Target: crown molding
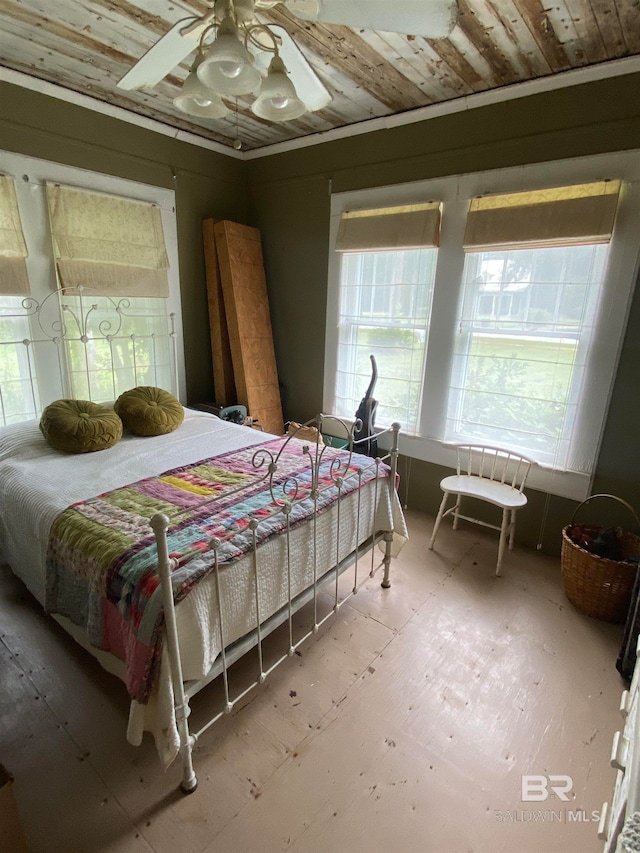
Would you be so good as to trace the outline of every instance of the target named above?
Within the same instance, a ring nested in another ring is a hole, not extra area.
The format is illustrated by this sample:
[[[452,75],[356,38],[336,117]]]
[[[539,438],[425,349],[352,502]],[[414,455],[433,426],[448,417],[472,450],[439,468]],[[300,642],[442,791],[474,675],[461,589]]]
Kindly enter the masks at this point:
[[[6,82],[94,111],[193,145],[217,152],[236,159],[243,159],[244,152],[237,152],[232,148],[193,133],[175,128],[156,119],[146,117],[125,108],[110,104],[98,99],[5,67],[0,66],[0,82]]]
[[[377,131],[395,128],[542,93],[604,79],[640,72],[640,56],[634,56],[567,71],[486,91],[388,116],[376,118],[283,142],[266,145],[250,151],[239,151],[193,133],[174,128],[156,119],[148,118],[126,109],[17,71],[0,66],[0,80],[65,101],[173,138],[236,159],[248,161]]]
[[[640,56],[633,56],[554,74],[528,81],[521,82],[396,114],[367,120],[360,123],[309,135],[298,139],[266,146],[244,153],[244,160],[251,160],[376,131],[390,129],[507,101],[599,80],[640,72]]]

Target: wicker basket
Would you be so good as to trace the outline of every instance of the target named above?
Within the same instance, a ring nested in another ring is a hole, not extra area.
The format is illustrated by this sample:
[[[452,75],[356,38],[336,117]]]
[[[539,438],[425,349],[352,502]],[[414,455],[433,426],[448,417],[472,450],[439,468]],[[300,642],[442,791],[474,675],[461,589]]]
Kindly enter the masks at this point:
[[[576,544],[569,538],[568,530],[574,523],[577,512],[592,499],[604,497],[615,500],[624,505],[633,515],[640,529],[640,521],[631,505],[613,495],[591,495],[576,508],[570,524],[563,528],[562,536],[561,566],[566,596],[577,609],[589,616],[610,622],[624,622],[630,602],[637,569],[636,564],[604,558],[589,552]],[[624,560],[640,553],[640,536],[625,530],[620,541]],[[581,528],[590,534],[597,535],[601,526],[581,524]]]

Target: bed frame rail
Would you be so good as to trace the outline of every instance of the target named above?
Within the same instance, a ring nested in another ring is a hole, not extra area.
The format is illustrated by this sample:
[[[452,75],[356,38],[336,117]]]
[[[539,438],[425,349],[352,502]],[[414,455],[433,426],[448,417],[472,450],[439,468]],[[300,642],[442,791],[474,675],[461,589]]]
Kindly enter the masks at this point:
[[[186,794],[195,791],[198,782],[193,768],[192,751],[197,741],[215,722],[228,713],[306,641],[370,578],[383,568],[382,588],[390,588],[393,530],[376,530],[375,516],[381,487],[388,489],[391,512],[394,508],[397,472],[399,423],[376,434],[375,439],[391,438],[391,448],[385,455],[372,459],[354,454],[354,435],[360,427],[358,422],[343,425],[349,440],[349,460],[332,460],[330,467],[330,486],[323,486],[318,479],[325,449],[321,439],[323,415],[299,428],[315,426],[319,432],[315,444],[305,444],[304,450],[311,468],[311,491],[303,495],[295,478],[288,478],[277,494],[273,485],[279,458],[263,448],[256,450],[253,463],[256,468],[267,465],[266,479],[272,492],[275,512],[285,515],[287,602],[274,614],[261,613],[260,588],[261,564],[257,533],[261,522],[251,518],[249,525],[252,535],[251,557],[256,616],[256,624],[249,634],[231,643],[226,642],[220,573],[224,565],[218,559],[219,539],[213,538],[208,545],[214,554],[214,576],[217,596],[217,627],[222,650],[205,678],[184,683],[171,575],[176,563],[169,555],[167,542],[168,518],[159,513],[150,520],[157,542],[158,564],[165,618],[165,630],[182,764],[181,790]],[[313,581],[309,587],[294,595],[292,591],[290,516],[297,502],[310,498],[313,502],[312,529]],[[334,516],[335,563],[331,569],[319,575],[317,560],[317,522],[320,493],[330,487],[338,492],[332,509]],[[190,732],[188,720],[190,713],[189,699],[220,675],[223,679],[224,703],[197,732]],[[346,478],[355,476],[359,479],[356,500],[355,540],[353,550],[346,556],[341,556],[341,512]],[[254,682],[232,698],[229,680],[229,667],[252,648],[257,648],[258,672]],[[264,667],[263,640],[282,624],[288,624],[288,648],[270,666]],[[361,504],[362,473],[370,466],[376,466],[371,517],[365,520]],[[311,601],[313,605],[313,623],[303,636],[294,640],[293,614]],[[333,606],[325,616],[319,618],[318,595],[328,587],[333,590]],[[349,567],[353,567],[353,584],[349,592],[340,596],[339,578]],[[385,461],[391,470],[386,481],[378,477],[379,467]],[[368,572],[359,571],[366,551],[370,551]],[[376,565],[376,547],[379,541],[385,546],[382,558]],[[349,464],[359,460],[355,474],[349,472]],[[288,440],[294,438],[298,430],[293,430]]]

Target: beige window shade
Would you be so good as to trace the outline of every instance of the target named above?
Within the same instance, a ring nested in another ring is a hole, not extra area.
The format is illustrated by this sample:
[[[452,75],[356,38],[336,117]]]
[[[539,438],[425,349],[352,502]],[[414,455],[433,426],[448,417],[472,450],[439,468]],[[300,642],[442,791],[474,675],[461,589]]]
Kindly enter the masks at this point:
[[[463,248],[468,251],[483,251],[505,248],[528,248],[610,242],[616,213],[621,182],[616,180],[519,193],[489,196],[472,200],[467,218]]]
[[[169,297],[167,270],[169,266],[162,225],[160,209],[154,204],[48,183],[46,187],[54,247],[60,280],[64,287],[81,285],[114,296]]]
[[[7,295],[28,295],[30,291],[25,259],[28,254],[23,232],[17,200],[14,177],[6,175],[0,175],[0,294]]]
[[[395,250],[434,247],[439,246],[440,220],[440,202],[429,202],[417,204],[357,211],[347,211],[342,214],[336,245],[336,252],[357,252]]]

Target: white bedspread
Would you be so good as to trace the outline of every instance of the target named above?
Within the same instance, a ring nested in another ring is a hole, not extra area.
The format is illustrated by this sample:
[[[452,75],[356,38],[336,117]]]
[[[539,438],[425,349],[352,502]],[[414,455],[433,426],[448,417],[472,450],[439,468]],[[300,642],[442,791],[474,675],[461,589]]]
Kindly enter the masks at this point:
[[[55,452],[42,437],[35,421],[0,429],[0,554],[44,607],[46,583],[45,559],[50,527],[57,515],[71,504],[184,464],[262,442],[271,437],[261,432],[224,422],[212,416],[186,409],[183,425],[171,435],[145,438],[127,435],[112,448],[98,453],[71,455]],[[198,679],[206,675],[220,651],[215,586],[212,574],[202,582],[176,607],[184,679]],[[158,689],[147,706],[132,702],[127,736],[131,743],[139,743],[145,730],[153,732],[162,762],[167,766],[177,754],[179,744],[173,711],[173,698],[167,654],[163,656]],[[250,556],[233,563],[221,573],[224,609],[225,645],[242,636],[255,626],[255,609],[248,579],[251,568]],[[272,613],[286,602],[282,538],[275,537],[260,547],[261,570],[271,579],[261,592],[261,608]],[[392,524],[401,541],[407,535],[398,501],[390,502],[387,488],[378,489],[377,505],[373,507],[374,488],[366,488],[362,494],[364,518],[375,516],[380,530]],[[292,530],[291,549],[294,556],[294,593],[311,583],[309,525]],[[320,574],[335,562],[331,513],[322,513],[318,525],[318,570]],[[82,629],[61,617],[55,618],[111,672],[124,679],[124,664],[112,656],[90,647]],[[352,550],[355,536],[354,521],[347,513],[341,523],[341,555]]]
[[[73,503],[194,461],[194,451],[204,458],[262,442],[267,436],[261,432],[225,422],[208,414],[185,409],[185,420],[179,429],[168,435],[141,438],[125,433],[123,439],[110,449],[101,452],[74,455],[57,452],[48,445],[39,431],[37,420],[1,428],[0,435],[0,554],[44,606],[46,549],[51,525],[57,515]]]

